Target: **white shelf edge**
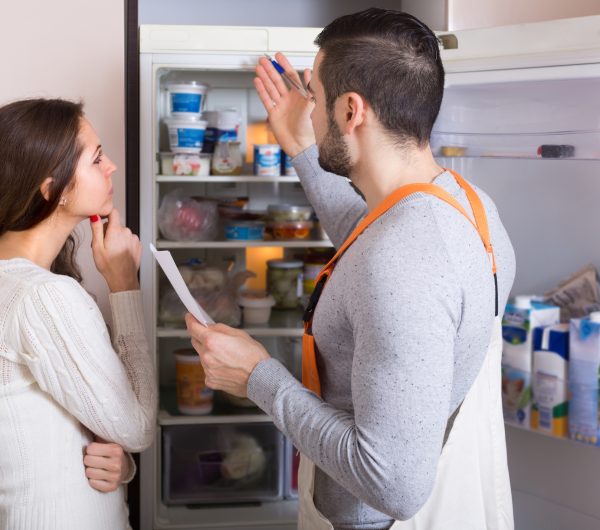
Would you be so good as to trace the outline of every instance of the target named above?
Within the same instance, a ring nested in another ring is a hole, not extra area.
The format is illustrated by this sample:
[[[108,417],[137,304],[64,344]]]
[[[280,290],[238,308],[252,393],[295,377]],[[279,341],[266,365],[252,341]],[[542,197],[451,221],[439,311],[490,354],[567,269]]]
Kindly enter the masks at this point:
[[[323,247],[327,248],[333,246],[330,240],[302,240],[292,241],[288,240],[258,241],[227,241],[177,242],[162,240],[156,240],[156,248],[161,249],[205,249],[263,247],[303,248],[308,248],[315,247],[319,248]]]
[[[201,177],[197,176],[179,176],[157,175],[156,182],[161,183],[278,183],[300,183],[298,176],[290,176],[268,177],[250,175],[232,176],[205,176]]]
[[[272,420],[267,414],[242,414],[220,415],[179,415],[175,416],[164,410],[159,410],[158,417],[158,424],[162,426],[181,425],[201,425],[224,424],[247,423],[266,423],[273,424]]]
[[[590,444],[586,444],[572,439],[567,436],[565,437],[561,437],[539,430],[537,430],[514,424],[513,423],[505,422],[505,426],[512,428],[518,431],[524,432],[528,432],[537,435],[542,436],[546,438],[555,440],[561,442],[565,442],[573,446],[580,447],[587,447],[593,449],[597,447]]]

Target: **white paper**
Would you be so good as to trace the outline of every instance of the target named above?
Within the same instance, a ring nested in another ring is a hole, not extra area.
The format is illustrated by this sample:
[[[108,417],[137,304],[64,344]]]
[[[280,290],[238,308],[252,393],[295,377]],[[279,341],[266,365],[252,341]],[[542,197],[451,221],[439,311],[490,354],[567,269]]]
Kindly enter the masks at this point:
[[[202,324],[206,326],[216,323],[198,303],[191,294],[180,273],[174,261],[170,252],[166,250],[160,252],[150,243],[150,249],[182,302],[188,311]]]

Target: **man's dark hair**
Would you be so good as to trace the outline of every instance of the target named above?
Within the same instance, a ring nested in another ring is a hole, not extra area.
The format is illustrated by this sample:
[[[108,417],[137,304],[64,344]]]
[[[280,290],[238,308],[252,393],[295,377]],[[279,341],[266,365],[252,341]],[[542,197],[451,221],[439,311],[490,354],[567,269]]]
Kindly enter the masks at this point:
[[[428,141],[441,104],[444,84],[444,71],[439,51],[438,39],[427,26],[411,15],[399,11],[372,8],[338,18],[325,27],[314,42],[323,52],[323,60],[319,69],[319,75],[325,91],[327,111],[332,117],[334,103],[339,96],[347,92],[357,92],[368,101],[378,119],[389,133],[391,138],[400,145],[416,145],[422,148]]]

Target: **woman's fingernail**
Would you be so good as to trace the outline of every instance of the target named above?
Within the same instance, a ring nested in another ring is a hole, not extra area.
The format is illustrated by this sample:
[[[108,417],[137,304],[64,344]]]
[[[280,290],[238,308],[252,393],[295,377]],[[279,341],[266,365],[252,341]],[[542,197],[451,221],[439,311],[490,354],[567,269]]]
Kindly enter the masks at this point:
[[[100,219],[101,218],[97,215],[93,215],[89,217],[91,223],[94,223],[99,221]]]

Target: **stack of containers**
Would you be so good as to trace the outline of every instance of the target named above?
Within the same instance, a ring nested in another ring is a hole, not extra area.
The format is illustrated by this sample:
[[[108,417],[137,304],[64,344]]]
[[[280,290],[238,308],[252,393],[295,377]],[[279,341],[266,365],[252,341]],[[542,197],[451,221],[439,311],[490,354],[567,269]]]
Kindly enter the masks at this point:
[[[208,111],[203,114],[208,123],[209,140],[203,152],[212,153],[212,174],[226,176],[241,175],[243,171],[243,160],[239,138],[239,130],[241,119],[240,115],[237,109],[231,108],[214,111]]]
[[[208,86],[194,81],[172,83],[167,86],[170,116],[164,120],[168,130],[170,148],[173,154],[162,158],[163,173],[181,175],[192,175],[201,176],[208,175],[209,165],[209,158],[200,154],[203,147],[207,124],[205,120],[200,119]]]
[[[569,438],[593,445],[600,445],[600,430],[599,405],[600,393],[599,389],[600,349],[600,313],[596,312],[585,318],[570,320],[570,360],[569,383],[570,398],[569,409]]]
[[[504,418],[506,422],[526,428],[530,428],[530,422],[532,399],[533,339],[533,328],[552,326],[558,324],[560,320],[560,308],[534,301],[534,297],[528,296],[517,296],[513,304],[508,304],[502,322],[503,345],[502,366],[502,394]]]

